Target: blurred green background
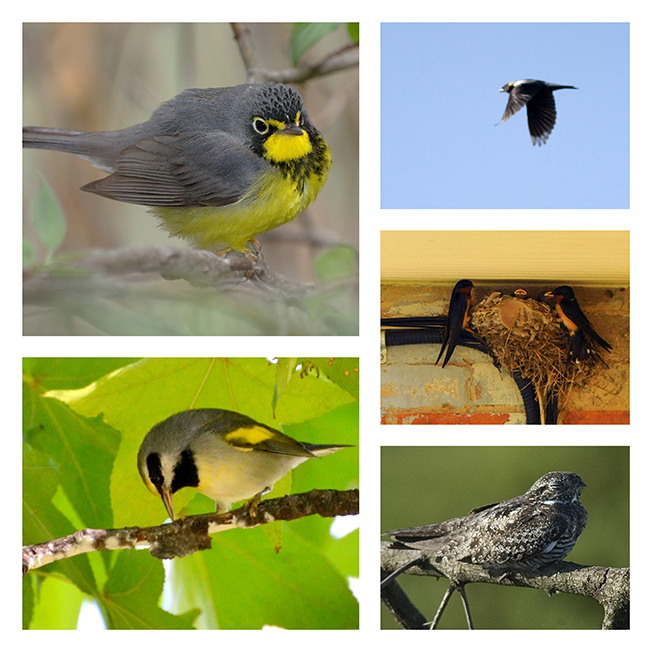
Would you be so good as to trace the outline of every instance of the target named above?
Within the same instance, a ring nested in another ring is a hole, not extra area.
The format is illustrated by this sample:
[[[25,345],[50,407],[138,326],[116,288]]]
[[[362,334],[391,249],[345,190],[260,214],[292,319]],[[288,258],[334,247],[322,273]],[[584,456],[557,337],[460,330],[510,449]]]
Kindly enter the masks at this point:
[[[542,475],[550,471],[570,471],[579,474],[586,484],[581,499],[589,514],[587,526],[575,547],[566,559],[580,564],[619,567],[629,567],[629,447],[381,447],[381,531],[430,524],[465,515],[473,508],[521,495]],[[551,598],[544,592],[532,589],[472,583],[466,589],[476,629],[599,629],[604,615],[601,607],[595,600],[567,594],[556,594]],[[400,584],[428,621],[432,619],[448,586],[448,580],[405,575],[398,578]],[[440,629],[467,629],[460,597],[454,593],[441,620]],[[382,604],[381,624],[383,629],[401,629]]]

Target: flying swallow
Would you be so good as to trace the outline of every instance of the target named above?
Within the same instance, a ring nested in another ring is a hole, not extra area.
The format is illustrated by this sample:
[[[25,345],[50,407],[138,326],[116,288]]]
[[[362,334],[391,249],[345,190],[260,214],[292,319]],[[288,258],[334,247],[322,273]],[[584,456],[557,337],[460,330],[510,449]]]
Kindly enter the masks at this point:
[[[462,330],[469,330],[469,313],[471,294],[473,283],[468,280],[462,280],[457,283],[452,291],[449,307],[447,321],[443,340],[439,355],[436,361],[437,365],[447,345],[447,351],[442,365],[443,369],[453,354],[453,352],[459,341]]]
[[[592,351],[590,348],[586,337],[596,342],[607,351],[611,351],[613,347],[597,334],[590,322],[581,309],[571,287],[564,285],[544,294],[545,299],[551,298],[550,302],[554,307],[563,324],[569,330],[570,338],[570,355],[577,361],[586,359]]]
[[[527,114],[529,131],[533,145],[540,145],[545,144],[555,125],[557,116],[553,91],[560,89],[578,89],[572,86],[554,84],[538,80],[524,79],[506,84],[498,92],[509,92],[509,98],[501,123],[507,120],[525,105],[527,109]]]

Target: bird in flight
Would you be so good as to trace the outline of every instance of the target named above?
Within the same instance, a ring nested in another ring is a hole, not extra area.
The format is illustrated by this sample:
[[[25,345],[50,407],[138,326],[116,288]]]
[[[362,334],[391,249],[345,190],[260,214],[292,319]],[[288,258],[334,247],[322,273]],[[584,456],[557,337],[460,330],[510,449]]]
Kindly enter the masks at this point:
[[[539,80],[525,79],[506,83],[499,92],[509,92],[509,99],[501,122],[505,121],[526,105],[529,130],[533,145],[540,145],[545,144],[555,125],[557,114],[553,92],[560,89],[578,89],[574,86],[554,84]]]

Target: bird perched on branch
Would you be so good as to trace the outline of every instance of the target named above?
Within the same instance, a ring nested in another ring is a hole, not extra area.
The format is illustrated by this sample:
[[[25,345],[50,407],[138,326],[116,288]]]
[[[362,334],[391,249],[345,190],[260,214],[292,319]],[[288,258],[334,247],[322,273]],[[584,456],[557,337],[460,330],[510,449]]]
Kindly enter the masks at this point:
[[[385,534],[393,540],[392,548],[421,549],[434,556],[480,565],[487,569],[504,571],[538,569],[561,560],[571,551],[586,526],[587,513],[579,498],[585,482],[575,473],[554,471],[543,475],[523,495],[474,509],[466,516],[431,525],[391,531]]]
[[[275,483],[303,462],[331,454],[350,445],[312,444],[298,441],[243,414],[228,410],[204,408],[184,411],[173,415],[153,427],[146,435],[139,450],[137,463],[143,482],[152,493],[161,498],[170,518],[174,520],[173,494],[186,487],[192,487],[216,501],[216,512],[226,512],[232,502],[247,500],[252,507],[271,489]]]
[[[540,569],[564,559],[575,545],[587,522],[587,511],[580,502],[581,489],[586,485],[576,473],[553,471],[542,476],[522,496],[476,508],[466,516],[431,525],[390,531],[385,534],[393,540],[390,545],[391,549],[420,550],[425,554],[428,562],[439,562],[444,559],[481,566],[492,573],[505,575],[510,572],[526,572]],[[450,585],[431,624],[431,629],[435,628],[453,591],[458,590],[462,598],[469,629],[473,628],[469,607],[463,584],[450,577]],[[383,587],[408,568],[422,561],[417,558],[411,560],[381,581]]]
[[[110,175],[83,186],[82,190],[119,201],[148,206],[170,235],[187,239],[194,247],[220,252],[228,248],[247,252],[249,242],[258,235],[292,220],[314,200],[324,184],[331,165],[330,149],[310,119],[300,94],[291,87],[278,83],[240,85],[232,87],[187,90],[161,105],[146,122],[118,131],[90,132],[34,127],[23,128],[23,147],[56,150],[76,154]]]

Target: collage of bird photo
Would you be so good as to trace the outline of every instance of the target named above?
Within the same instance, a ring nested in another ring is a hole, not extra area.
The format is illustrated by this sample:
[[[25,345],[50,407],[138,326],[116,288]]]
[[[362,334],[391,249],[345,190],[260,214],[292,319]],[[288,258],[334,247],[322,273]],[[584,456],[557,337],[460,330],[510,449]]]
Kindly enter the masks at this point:
[[[80,21],[64,9],[54,22],[45,8],[15,24],[22,130],[22,286],[14,292],[23,309],[6,354],[22,371],[20,404],[22,523],[21,611],[8,615],[27,649],[44,641],[29,631],[77,630],[89,632],[101,649],[110,642],[103,630],[265,630],[271,648],[307,642],[274,635],[270,630],[339,630],[347,642],[394,646],[391,630],[449,631],[463,648],[462,630],[511,631],[536,650],[549,644],[536,630],[627,630],[632,648],[643,641],[642,625],[630,623],[631,494],[635,483],[633,460],[645,461],[649,450],[630,405],[642,382],[631,382],[630,276],[644,259],[648,202],[632,117],[644,101],[632,93],[631,78],[647,47],[631,37],[650,24],[639,8],[588,18],[553,0],[544,21],[519,19],[510,0],[489,15],[477,0],[464,9],[432,6],[395,14],[386,7],[323,7],[322,17],[356,15],[350,22],[280,22],[277,8],[254,3],[222,16],[219,6],[175,22],[121,1]],[[157,635],[155,642],[165,650],[180,639]]]

